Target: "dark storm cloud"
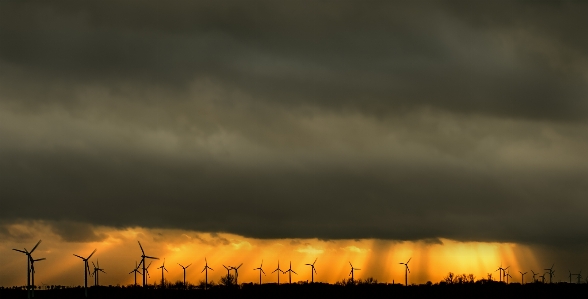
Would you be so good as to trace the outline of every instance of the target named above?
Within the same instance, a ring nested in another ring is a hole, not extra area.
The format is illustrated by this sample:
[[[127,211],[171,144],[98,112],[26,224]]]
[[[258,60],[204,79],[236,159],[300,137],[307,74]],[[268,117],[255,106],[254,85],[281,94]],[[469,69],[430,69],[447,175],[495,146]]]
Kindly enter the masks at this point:
[[[463,2],[399,3],[321,2],[114,2],[29,3],[5,2],[0,5],[0,194],[4,200],[0,216],[5,219],[43,219],[66,224],[53,226],[54,231],[69,241],[95,241],[105,237],[93,234],[91,225],[164,227],[235,233],[259,238],[375,238],[436,241],[440,238],[556,244],[580,243],[588,234],[585,217],[587,189],[586,78],[588,44],[584,42],[586,5],[563,2],[552,4],[517,2],[490,4]]]

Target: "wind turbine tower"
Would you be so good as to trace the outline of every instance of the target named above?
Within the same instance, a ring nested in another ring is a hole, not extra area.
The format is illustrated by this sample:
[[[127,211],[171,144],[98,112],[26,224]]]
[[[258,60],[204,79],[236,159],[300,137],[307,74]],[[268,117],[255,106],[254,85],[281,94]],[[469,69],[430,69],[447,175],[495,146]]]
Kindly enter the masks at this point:
[[[208,277],[207,273],[208,269],[213,270],[211,271],[215,271],[207,265],[207,261],[205,257],[205,265],[202,271],[201,270],[201,274],[202,272],[206,272],[205,275],[206,279],[205,277],[205,290],[207,289],[208,281],[207,277]]]
[[[93,274],[95,282],[95,286],[98,286],[99,284],[99,272],[102,272],[106,274],[106,271],[105,273],[103,268],[102,270],[99,266],[99,264],[98,259],[96,265],[92,262],[94,269]]]
[[[237,287],[239,286],[238,281],[238,269],[244,264],[242,263],[237,267],[236,268],[234,267],[231,268],[235,271],[235,283],[237,286]]]
[[[291,275],[292,273],[297,274],[296,272],[292,270],[291,266],[291,262],[290,260],[290,265],[289,269],[284,272],[284,273],[288,272],[289,274],[289,282],[291,285]]]
[[[553,264],[551,268],[547,269],[545,269],[543,270],[548,271],[547,273],[549,274],[550,282],[549,280],[550,285],[552,283],[552,279],[554,275],[555,271],[553,270],[554,264]]]
[[[164,277],[164,269],[166,273],[167,272],[169,271],[165,268],[165,257],[162,265],[163,266],[161,266],[156,269],[161,269],[162,274],[162,278],[161,283],[162,288],[165,288]]]
[[[500,282],[504,281],[503,280],[503,278],[504,274],[503,274],[506,269],[504,268],[502,268],[502,262],[501,264],[497,270],[494,270],[496,271],[494,272],[499,271],[499,274]]]
[[[275,269],[272,273],[278,272],[277,273],[277,283],[279,286],[280,282],[280,272],[284,273],[285,275],[286,271],[285,273],[284,271],[280,269],[279,261],[278,260],[278,265],[277,269]]]
[[[255,270],[259,270],[259,285],[263,284],[262,283],[262,272],[265,276],[266,275],[262,268],[263,263],[263,259],[260,266],[260,267],[253,269],[255,272]]]
[[[159,258],[145,255],[145,253],[140,242],[138,240],[138,243],[142,252],[141,259],[141,263],[140,261],[139,266],[144,266],[142,267],[143,273],[143,287],[147,286],[146,285],[147,278],[146,276],[147,268],[145,262],[146,262],[145,259],[156,259],[158,260]]]
[[[31,260],[33,260],[31,256],[32,252],[36,249],[41,242],[41,240],[37,241],[39,242],[33,247],[33,249],[29,252],[25,247],[24,250],[14,249],[12,250],[17,251],[23,253],[27,255],[27,298],[31,298],[31,294],[33,296],[31,289]]]
[[[130,272],[129,273],[129,274],[134,273],[134,285],[136,288],[137,284],[137,276],[136,278],[137,273],[141,275],[142,275],[140,271],[138,271],[139,267],[139,266],[136,261],[136,266],[134,270]]]
[[[408,265],[409,261],[410,263],[411,258],[409,258],[409,260],[405,263],[398,263],[404,265],[405,265],[405,285],[406,287],[408,285],[407,280],[408,282],[407,277],[408,279],[408,273],[410,273],[410,272]]]
[[[354,268],[350,261],[349,260],[350,267],[351,265],[351,270],[349,275],[351,276],[351,281],[353,284],[354,280],[354,270],[360,270],[362,269]]]
[[[178,263],[178,265],[179,265],[183,268],[184,280],[183,285],[184,283],[184,288],[187,288],[186,279],[186,268],[187,268],[192,264],[188,264],[190,265],[184,267],[184,266]]]
[[[524,272],[523,274],[520,270],[519,273],[521,273],[522,277],[521,284],[524,284],[524,275],[528,273],[529,272]]]
[[[311,268],[311,282],[314,283],[314,275],[315,273],[318,274],[316,271],[315,266],[314,266],[318,258],[316,258],[314,262],[311,264],[304,264],[310,266]]]
[[[34,298],[35,282],[34,278],[35,272],[34,264],[35,262],[45,260],[45,258],[35,259],[33,259],[31,255],[29,255],[31,268],[30,270],[31,274],[31,297],[33,297]]]
[[[87,276],[90,271],[88,263],[88,261],[96,251],[98,249],[95,249],[87,258],[74,254],[73,255],[83,260],[84,262],[84,269],[85,267],[84,274],[84,285],[85,297],[87,297]]]

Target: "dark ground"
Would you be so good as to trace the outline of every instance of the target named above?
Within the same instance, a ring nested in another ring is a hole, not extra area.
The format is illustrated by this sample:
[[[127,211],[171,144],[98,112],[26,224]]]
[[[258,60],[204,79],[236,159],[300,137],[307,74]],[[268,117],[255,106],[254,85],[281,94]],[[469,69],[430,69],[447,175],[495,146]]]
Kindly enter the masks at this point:
[[[218,287],[205,291],[200,289],[188,290],[162,289],[151,289],[116,287],[92,287],[88,289],[89,298],[106,298],[110,299],[127,298],[255,298],[365,298],[490,298],[494,299],[515,298],[561,298],[579,295],[588,294],[588,284],[570,284],[566,283],[550,284],[535,283],[523,285],[518,284],[488,283],[484,284],[432,285],[407,286],[379,284],[346,286],[323,284],[284,284],[279,286],[274,284],[254,285],[244,285],[239,289],[230,289]],[[35,298],[57,298],[61,299],[74,298],[84,298],[84,292],[82,288],[70,288],[55,290],[35,290]],[[26,298],[26,290],[0,289],[0,299]]]

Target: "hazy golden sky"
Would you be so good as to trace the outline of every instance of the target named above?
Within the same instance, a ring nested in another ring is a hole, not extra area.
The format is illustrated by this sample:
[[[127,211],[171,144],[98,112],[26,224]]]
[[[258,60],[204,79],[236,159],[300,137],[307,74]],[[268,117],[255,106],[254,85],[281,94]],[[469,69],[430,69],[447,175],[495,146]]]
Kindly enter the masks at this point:
[[[263,268],[267,275],[262,278],[263,282],[277,282],[277,276],[269,274],[276,269],[279,260],[281,269],[286,270],[292,261],[292,268],[299,274],[292,277],[293,281],[310,280],[310,267],[304,265],[318,259],[315,265],[317,270],[316,281],[333,283],[349,277],[350,267],[349,262],[361,270],[355,272],[355,279],[373,277],[382,282],[404,282],[404,268],[399,263],[410,259],[409,283],[439,282],[448,272],[472,274],[481,279],[491,272],[498,279],[496,269],[501,263],[512,268],[513,281],[520,281],[519,269],[526,273],[532,269],[538,272],[541,267],[529,247],[506,243],[460,242],[445,239],[435,243],[422,241],[412,242],[400,242],[368,239],[354,240],[280,239],[253,239],[225,233],[213,234],[181,230],[129,228],[120,230],[106,227],[99,228],[94,232],[105,236],[105,240],[98,242],[78,243],[64,242],[42,223],[13,225],[7,228],[15,234],[31,234],[31,239],[26,242],[0,242],[0,284],[5,286],[20,285],[25,282],[26,257],[9,249],[26,247],[29,251],[35,243],[34,239],[41,236],[43,241],[33,255],[36,259],[45,256],[48,260],[36,263],[36,281],[45,284],[78,285],[83,283],[83,262],[72,254],[88,256],[95,248],[99,249],[90,261],[100,261],[100,266],[108,273],[100,275],[100,284],[131,284],[135,278],[128,274],[140,258],[141,253],[137,241],[141,242],[147,254],[161,258],[152,263],[150,283],[159,282],[161,277],[160,267],[165,257],[167,270],[166,279],[174,282],[182,279],[183,272],[178,263],[184,265],[193,264],[187,270],[187,280],[194,284],[204,279],[203,269],[205,256],[214,271],[209,272],[209,279],[216,281],[227,272],[222,265],[233,266],[243,265],[239,271],[239,281],[244,282],[258,282],[259,273],[253,269],[259,267],[263,259]],[[280,282],[286,282],[289,276],[281,274]]]

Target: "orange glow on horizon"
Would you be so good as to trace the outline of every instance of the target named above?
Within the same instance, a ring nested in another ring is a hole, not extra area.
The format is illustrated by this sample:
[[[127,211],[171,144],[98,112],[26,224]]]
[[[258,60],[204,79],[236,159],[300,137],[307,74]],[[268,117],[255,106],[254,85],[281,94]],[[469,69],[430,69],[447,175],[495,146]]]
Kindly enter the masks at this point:
[[[165,261],[166,268],[165,279],[170,282],[182,281],[184,272],[178,263],[185,265],[192,264],[186,271],[186,280],[194,285],[204,280],[204,257],[215,271],[209,271],[208,280],[216,282],[227,273],[223,266],[236,266],[243,263],[239,271],[239,283],[259,282],[259,272],[255,270],[263,262],[263,268],[267,275],[262,276],[263,283],[277,283],[277,274],[272,272],[276,269],[279,260],[281,270],[287,270],[290,262],[298,275],[292,274],[292,282],[311,280],[311,267],[304,265],[317,259],[315,281],[332,283],[350,278],[350,261],[358,270],[354,272],[355,279],[375,278],[380,282],[393,283],[404,283],[404,265],[398,264],[412,258],[410,264],[409,284],[420,284],[428,281],[439,282],[450,272],[458,274],[474,274],[477,279],[485,278],[490,272],[497,281],[498,273],[494,272],[500,264],[511,267],[513,274],[522,269],[539,268],[530,248],[518,244],[504,243],[462,242],[443,239],[441,245],[422,241],[394,241],[367,239],[361,240],[275,239],[268,240],[248,238],[226,233],[213,234],[179,230],[131,228],[119,230],[102,226],[96,232],[107,236],[102,242],[76,243],[60,241],[59,236],[53,235],[47,230],[39,232],[45,239],[34,256],[47,257],[47,261],[36,264],[38,284],[73,285],[83,285],[83,262],[72,254],[89,255],[95,247],[99,249],[90,261],[98,261],[108,274],[100,274],[100,284],[105,285],[125,285],[134,283],[134,276],[129,273],[140,260],[141,252],[136,240],[141,241],[147,255],[160,257],[151,264],[149,283],[161,283],[161,270],[155,269]],[[10,276],[3,274],[0,278],[0,284],[6,286],[25,284],[25,275],[20,275],[26,259],[15,252],[0,257],[0,273],[14,273]],[[21,246],[4,243],[0,245],[2,251]],[[288,282],[288,274],[281,274],[279,282]],[[89,285],[93,284],[93,278],[89,278]],[[513,281],[517,281],[517,276],[513,275]],[[136,278],[141,283],[141,275]]]

